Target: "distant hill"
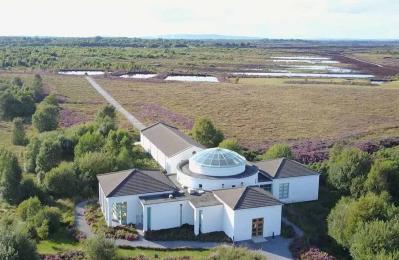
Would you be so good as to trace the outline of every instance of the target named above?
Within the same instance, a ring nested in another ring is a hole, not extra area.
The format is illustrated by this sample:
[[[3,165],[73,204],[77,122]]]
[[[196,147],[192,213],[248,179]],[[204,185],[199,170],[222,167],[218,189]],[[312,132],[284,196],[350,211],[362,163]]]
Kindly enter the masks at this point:
[[[234,36],[228,35],[208,34],[169,34],[167,35],[163,35],[156,37],[148,37],[151,38],[174,39],[196,40],[256,40],[263,39],[259,37],[243,36]]]

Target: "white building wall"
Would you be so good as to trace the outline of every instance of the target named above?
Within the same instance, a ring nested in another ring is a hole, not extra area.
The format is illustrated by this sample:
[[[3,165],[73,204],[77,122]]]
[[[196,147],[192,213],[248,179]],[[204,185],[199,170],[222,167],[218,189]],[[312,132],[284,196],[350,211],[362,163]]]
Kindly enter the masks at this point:
[[[257,184],[257,174],[252,175],[245,178],[237,179],[230,179],[226,178],[220,179],[198,178],[192,177],[183,173],[178,169],[177,178],[178,182],[183,186],[194,189],[199,189],[199,185],[202,184],[202,189],[208,191],[226,188],[232,188],[233,186],[237,187],[244,186],[252,186]]]
[[[281,231],[281,223],[282,205],[273,206],[260,208],[247,209],[237,210],[234,213],[234,241],[248,240],[252,238],[252,220],[258,218],[264,218],[263,237],[267,237],[280,235]]]
[[[312,175],[306,176],[295,177],[276,179],[273,180],[273,185],[272,189],[274,197],[285,203],[289,203],[309,201],[317,200],[319,191],[319,175]],[[289,183],[289,187],[288,198],[285,199],[279,198],[279,188],[281,183]]]
[[[200,232],[202,233],[206,233],[218,231],[222,231],[223,229],[223,205],[218,205],[214,206],[204,207],[198,208],[194,208],[194,216],[195,214],[194,223],[194,232],[197,236]],[[199,230],[200,215],[200,211],[202,211],[201,228],[201,230]]]
[[[223,228],[222,230],[227,234],[225,235],[229,236],[232,240],[234,236],[234,219],[235,217],[234,212],[231,208],[224,204],[223,219]]]
[[[194,151],[196,153],[204,149],[194,146],[192,146],[170,158],[168,158],[166,164],[167,164],[166,169],[167,172],[170,173],[176,173],[177,171],[177,164],[184,160],[188,160],[193,155]]]
[[[169,158],[164,155],[152,142],[141,133],[140,134],[140,143],[146,152],[150,153],[153,158],[158,162],[163,169],[166,169],[166,162]]]
[[[157,204],[144,205],[143,220],[143,230],[146,231],[148,226],[147,219],[147,208],[151,208],[151,221],[150,225],[152,230],[156,230],[172,228],[180,226],[180,205],[182,205],[182,224],[194,224],[193,215],[193,210],[187,201],[178,201],[174,202],[161,203]]]

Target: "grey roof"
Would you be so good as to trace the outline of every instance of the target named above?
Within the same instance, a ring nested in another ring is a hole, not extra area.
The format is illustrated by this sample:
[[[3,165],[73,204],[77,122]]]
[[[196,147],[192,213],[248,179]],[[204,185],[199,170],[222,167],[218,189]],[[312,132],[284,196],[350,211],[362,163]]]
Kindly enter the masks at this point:
[[[188,136],[177,129],[177,128],[161,122],[159,122],[141,130],[141,133],[147,138],[161,151],[168,157],[172,157],[180,152],[185,150],[190,147],[193,146],[204,148],[204,147]]]
[[[280,201],[274,198],[272,194],[259,187],[253,187],[244,187],[228,189],[219,190],[213,191],[216,196],[234,210],[246,209],[255,208],[265,207],[279,205],[283,205]]]
[[[212,192],[205,191],[204,193],[191,195],[186,192],[184,194],[180,194],[176,192],[173,194],[174,196],[170,198],[168,194],[159,195],[151,196],[141,196],[140,199],[144,205],[148,205],[164,203],[172,202],[177,201],[190,201],[194,207],[198,208],[205,207],[221,205],[223,204],[220,201],[215,198]]]
[[[281,178],[296,177],[314,175],[319,175],[319,173],[315,171],[310,169],[304,165],[296,161],[285,158],[275,159],[262,161],[254,163],[259,169],[274,179]]]
[[[134,195],[152,193],[159,192],[174,191],[176,187],[164,174],[158,171],[130,169],[130,170],[123,171],[110,173],[107,174],[97,175],[98,180],[106,197],[114,197],[130,195]]]

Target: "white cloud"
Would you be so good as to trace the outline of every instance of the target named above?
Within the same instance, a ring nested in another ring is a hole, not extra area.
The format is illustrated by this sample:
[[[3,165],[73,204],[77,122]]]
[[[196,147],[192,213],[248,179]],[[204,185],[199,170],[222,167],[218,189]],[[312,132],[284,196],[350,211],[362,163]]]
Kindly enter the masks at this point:
[[[235,35],[250,35],[266,37],[293,38],[399,38],[399,31],[395,29],[399,27],[399,1],[395,0],[247,0],[203,0],[199,1],[189,0],[109,0],[0,0],[1,11],[0,20],[0,35],[46,35],[69,36],[92,36],[96,35],[111,36],[141,36],[183,33],[209,33]]]

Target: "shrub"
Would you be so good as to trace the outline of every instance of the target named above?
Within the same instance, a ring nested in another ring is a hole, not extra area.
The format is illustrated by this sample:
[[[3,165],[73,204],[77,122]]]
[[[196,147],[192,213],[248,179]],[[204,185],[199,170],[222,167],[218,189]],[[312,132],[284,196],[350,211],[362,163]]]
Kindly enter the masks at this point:
[[[367,223],[363,224],[356,232],[353,237],[353,240],[350,246],[350,250],[351,254],[354,259],[376,259],[378,255],[382,253],[387,254],[393,254],[399,252],[399,219],[394,219],[389,221],[374,221]]]
[[[376,220],[385,220],[389,219],[396,214],[398,214],[398,209],[392,205],[388,203],[388,198],[387,194],[380,195],[380,196],[370,193],[358,199],[342,198],[331,211],[327,219],[328,225],[328,234],[335,239],[338,243],[347,248],[350,248],[354,234],[361,225],[368,222]]]
[[[344,193],[349,193],[354,178],[364,176],[369,172],[371,162],[370,157],[366,152],[363,152],[357,148],[344,148],[335,146],[330,152],[330,158],[328,168],[328,180],[331,185],[339,190]]]
[[[39,259],[39,257],[36,250],[36,246],[35,242],[30,239],[27,234],[19,231],[15,230],[15,228],[11,226],[3,226],[3,224],[0,228],[0,259],[11,259],[30,260],[34,260]]]
[[[76,195],[76,191],[78,187],[78,181],[75,173],[75,169],[72,163],[68,163],[64,162],[52,169],[45,175],[43,182],[45,189],[52,195],[59,197],[71,197]]]
[[[33,115],[32,120],[33,126],[40,132],[49,131],[57,129],[59,121],[59,112],[60,110],[58,106],[52,105],[45,102],[42,102],[38,107],[36,111]]]
[[[92,236],[85,241],[85,253],[87,257],[87,259],[92,260],[111,260],[115,258],[116,254],[116,249],[114,243],[109,240],[108,240],[103,236]]]
[[[17,157],[12,153],[5,149],[0,146],[0,191],[3,197],[8,203],[15,204],[19,202],[19,187],[21,179],[21,170],[19,166]]]
[[[37,155],[35,165],[36,163],[36,167],[35,169],[36,173],[40,173],[40,172],[44,173],[47,172],[58,165],[61,160],[62,154],[62,150],[59,142],[55,140],[47,139],[46,139],[42,142],[41,142],[39,150]]]
[[[26,145],[26,143],[27,141],[25,132],[22,118],[16,117],[18,118],[14,118],[13,123],[12,137],[11,137],[13,145]]]
[[[219,246],[211,250],[211,253],[208,259],[213,260],[234,260],[238,259],[243,260],[267,260],[266,256],[261,253],[256,252],[243,247],[242,247],[241,247]]]
[[[232,139],[224,139],[219,145],[220,148],[223,148],[231,150],[236,152],[240,154],[242,153],[242,148],[237,141],[238,140]]]
[[[276,144],[272,146],[266,151],[266,152],[263,157],[263,159],[271,159],[284,158],[293,159],[293,154],[291,149],[289,145],[285,144]]]
[[[101,134],[97,133],[92,133],[88,132],[81,137],[80,137],[78,142],[76,146],[75,147],[75,157],[79,158],[80,157],[89,152],[100,152],[103,146],[105,141],[103,136]]]
[[[219,143],[223,141],[224,137],[223,133],[215,127],[210,119],[206,118],[199,118],[199,119],[195,121],[191,134],[197,142],[207,147],[215,147],[219,145]]]
[[[24,221],[33,218],[42,207],[42,205],[40,201],[37,197],[33,197],[21,202],[18,206],[16,212],[19,217]]]

